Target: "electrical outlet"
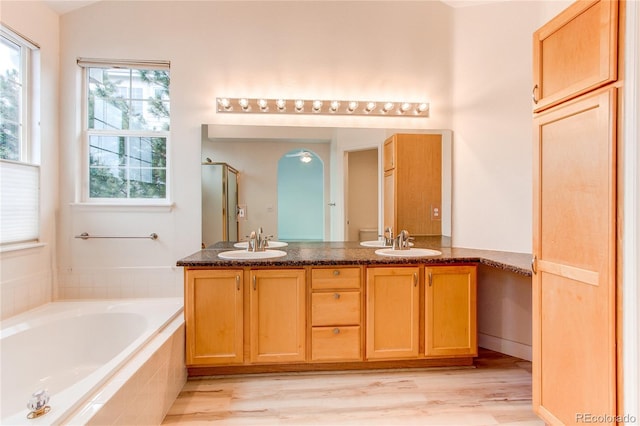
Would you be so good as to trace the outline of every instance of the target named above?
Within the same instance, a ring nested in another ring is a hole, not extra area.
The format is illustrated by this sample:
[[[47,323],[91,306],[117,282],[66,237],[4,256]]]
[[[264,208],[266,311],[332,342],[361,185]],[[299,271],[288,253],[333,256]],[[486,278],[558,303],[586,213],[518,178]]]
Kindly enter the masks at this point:
[[[434,220],[441,220],[441,212],[439,206],[435,205],[432,205],[431,208],[431,219]]]
[[[237,208],[237,217],[238,219],[247,220],[246,215],[247,217],[247,209],[246,205],[238,205]]]

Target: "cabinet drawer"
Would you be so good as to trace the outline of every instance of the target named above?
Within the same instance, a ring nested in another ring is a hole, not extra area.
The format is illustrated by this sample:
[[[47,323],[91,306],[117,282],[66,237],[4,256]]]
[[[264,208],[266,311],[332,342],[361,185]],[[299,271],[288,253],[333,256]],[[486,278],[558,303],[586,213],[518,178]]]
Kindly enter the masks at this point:
[[[359,325],[361,320],[360,309],[361,305],[360,296],[360,292],[343,292],[335,291],[337,292],[317,293],[312,293],[312,326],[347,325]]]
[[[361,360],[361,345],[360,326],[349,326],[347,327],[316,327],[312,328],[312,361],[342,360]]]
[[[312,289],[335,289],[356,288],[360,288],[360,268],[316,268],[312,270]]]

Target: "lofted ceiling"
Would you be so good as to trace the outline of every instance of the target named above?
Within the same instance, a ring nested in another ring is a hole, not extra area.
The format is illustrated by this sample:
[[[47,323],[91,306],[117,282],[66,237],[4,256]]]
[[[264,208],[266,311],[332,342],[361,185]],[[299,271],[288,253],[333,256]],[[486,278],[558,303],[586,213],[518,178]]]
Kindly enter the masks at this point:
[[[73,11],[97,2],[101,1],[103,0],[44,0],[44,3],[48,5],[51,9],[60,15]],[[439,1],[451,7],[457,8],[506,1],[511,1],[509,0],[419,0],[422,1]],[[199,0],[202,1],[211,1],[209,0]],[[120,0],[125,1],[127,0]],[[240,1],[242,0],[235,0]]]

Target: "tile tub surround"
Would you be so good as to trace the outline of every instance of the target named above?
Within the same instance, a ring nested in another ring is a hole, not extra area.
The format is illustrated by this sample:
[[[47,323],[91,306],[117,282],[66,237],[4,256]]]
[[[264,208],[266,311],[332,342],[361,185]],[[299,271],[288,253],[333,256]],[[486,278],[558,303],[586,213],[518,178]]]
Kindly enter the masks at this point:
[[[77,425],[159,425],[188,379],[185,365],[184,332],[184,321],[181,316],[175,320],[152,342],[124,368],[106,385],[91,397],[91,401],[66,420],[64,424]]]
[[[435,241],[427,237],[415,237],[415,248],[430,248],[440,250],[443,255],[426,257],[406,258],[398,258],[376,255],[375,248],[363,247],[357,242],[292,242],[281,250],[288,252],[286,256],[272,259],[250,260],[223,260],[218,257],[218,253],[229,250],[234,250],[232,242],[219,243],[179,260],[176,266],[191,267],[213,267],[266,266],[275,267],[359,265],[428,264],[459,264],[478,263],[525,276],[531,277],[531,254],[448,247],[438,246],[439,239]]]

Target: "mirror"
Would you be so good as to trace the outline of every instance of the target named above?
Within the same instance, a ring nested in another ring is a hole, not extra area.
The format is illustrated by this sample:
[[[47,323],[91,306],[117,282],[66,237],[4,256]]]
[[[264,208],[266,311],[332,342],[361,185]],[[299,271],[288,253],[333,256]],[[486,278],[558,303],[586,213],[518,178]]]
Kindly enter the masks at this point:
[[[383,228],[383,176],[382,151],[384,140],[396,133],[425,133],[442,135],[442,204],[441,208],[442,228],[442,246],[450,245],[451,229],[451,150],[452,132],[447,130],[361,128],[272,126],[229,125],[202,125],[201,157],[203,161],[207,158],[232,165],[238,172],[238,202],[242,212],[238,218],[239,240],[244,240],[250,231],[262,227],[274,240],[278,239],[278,162],[293,152],[311,152],[323,165],[323,204],[324,236],[324,241],[357,241],[358,231],[365,231],[370,235],[380,234]],[[364,223],[350,226],[348,206],[360,203],[349,202],[352,197],[360,192],[349,188],[351,157],[362,157],[357,154],[366,152],[366,157],[377,162],[378,181],[372,189],[378,193],[374,203],[378,205],[376,217]],[[292,242],[297,239],[289,235],[287,239]],[[207,217],[203,213],[203,229]]]

